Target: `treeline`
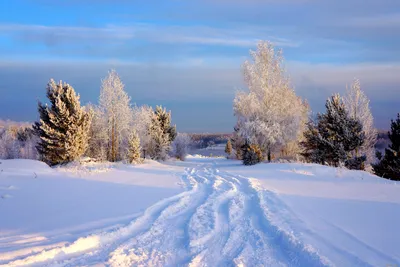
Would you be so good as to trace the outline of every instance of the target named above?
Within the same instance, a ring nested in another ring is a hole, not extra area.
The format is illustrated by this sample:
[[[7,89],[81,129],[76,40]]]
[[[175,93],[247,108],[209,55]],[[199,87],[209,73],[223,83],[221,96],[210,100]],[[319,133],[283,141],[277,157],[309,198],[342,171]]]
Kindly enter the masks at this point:
[[[22,158],[39,159],[52,166],[77,160],[84,155],[97,160],[114,162],[122,160],[131,163],[141,163],[145,157],[157,160],[164,160],[171,156],[183,160],[187,153],[187,149],[192,140],[187,134],[177,133],[176,126],[171,124],[171,112],[159,105],[154,109],[148,106],[131,106],[131,100],[124,89],[124,85],[116,71],[112,70],[102,81],[98,105],[90,104],[81,107],[79,96],[71,85],[51,80],[47,85],[46,92],[49,103],[39,103],[38,108],[40,120],[34,123],[33,127],[8,127],[0,133],[1,158]]]
[[[277,51],[271,43],[260,41],[256,51],[251,51],[251,60],[246,61],[243,65],[244,80],[250,92],[240,92],[236,94],[233,104],[235,116],[237,120],[232,137],[226,145],[226,151],[229,157],[234,157],[243,161],[244,165],[252,165],[265,160],[271,161],[275,158],[287,158],[334,166],[344,166],[350,169],[364,170],[367,165],[372,165],[374,172],[378,175],[386,178],[400,180],[400,119],[393,121],[389,135],[391,144],[384,154],[374,151],[378,136],[378,132],[374,127],[368,99],[362,90],[360,82],[356,78],[344,97],[337,94],[331,96],[326,102],[326,112],[312,116],[307,102],[296,95],[284,68],[284,63],[282,51]]]
[[[206,148],[215,145],[219,144],[223,144],[227,142],[230,138],[232,134],[220,133],[191,133],[193,134],[189,134],[193,142],[192,144],[193,148],[199,148],[197,149]]]

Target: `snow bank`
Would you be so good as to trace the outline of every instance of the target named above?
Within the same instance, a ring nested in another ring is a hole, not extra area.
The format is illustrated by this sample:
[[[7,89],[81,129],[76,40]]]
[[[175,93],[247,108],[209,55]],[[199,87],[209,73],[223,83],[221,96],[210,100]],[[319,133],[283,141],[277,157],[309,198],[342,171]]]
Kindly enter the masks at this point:
[[[141,213],[148,207],[160,200],[180,193],[183,189],[180,185],[180,178],[183,168],[174,166],[163,166],[155,162],[147,162],[143,165],[133,166],[118,164],[91,163],[87,165],[74,164],[64,167],[51,168],[42,162],[29,160],[2,160],[0,166],[1,170],[0,177],[0,253],[26,247],[31,247],[47,245],[56,242],[64,242],[72,240],[77,236],[95,229],[102,228],[128,222]]]

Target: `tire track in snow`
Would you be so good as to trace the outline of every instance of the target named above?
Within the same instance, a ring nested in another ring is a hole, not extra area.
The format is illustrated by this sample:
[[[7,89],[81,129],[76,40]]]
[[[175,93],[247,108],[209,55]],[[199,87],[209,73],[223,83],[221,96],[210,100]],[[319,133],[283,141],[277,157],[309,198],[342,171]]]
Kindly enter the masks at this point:
[[[114,231],[101,233],[80,238],[70,244],[52,249],[39,252],[24,258],[12,260],[4,264],[1,264],[0,267],[5,267],[29,265],[46,266],[72,266],[87,265],[93,263],[103,262],[107,260],[110,252],[114,250],[117,246],[130,238],[148,230],[152,224],[162,213],[166,208],[177,202],[181,199],[197,192],[199,185],[196,179],[192,177],[189,173],[193,171],[194,170],[188,171],[188,169],[182,179],[189,190],[177,195],[160,201],[147,209],[142,216],[139,217],[126,226],[121,227]]]
[[[229,177],[240,180],[242,185],[241,190],[248,200],[247,205],[250,210],[249,215],[251,218],[251,224],[257,235],[259,235],[263,244],[270,249],[272,249],[274,256],[264,260],[275,259],[280,259],[282,264],[290,266],[324,266],[331,265],[329,261],[308,248],[293,236],[283,231],[275,225],[269,220],[265,206],[272,206],[277,205],[284,210],[284,206],[276,203],[261,201],[260,196],[264,192],[260,191],[257,191],[251,184],[249,179],[241,176],[224,173]]]
[[[189,237],[188,228],[189,220],[195,212],[196,208],[206,201],[212,186],[209,180],[205,177],[191,170],[190,175],[198,181],[202,181],[202,183],[198,183],[198,190],[196,194],[192,194],[182,198],[176,203],[166,208],[159,217],[153,224],[148,231],[138,236],[123,244],[112,253],[108,263],[112,266],[173,266],[180,265],[186,262],[189,254],[188,248],[189,246]]]

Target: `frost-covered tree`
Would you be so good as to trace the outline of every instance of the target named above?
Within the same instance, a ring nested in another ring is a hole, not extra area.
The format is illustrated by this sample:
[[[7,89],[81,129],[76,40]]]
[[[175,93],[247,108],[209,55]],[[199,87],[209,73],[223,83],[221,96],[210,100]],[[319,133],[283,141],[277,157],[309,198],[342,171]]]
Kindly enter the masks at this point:
[[[130,137],[129,139],[128,146],[127,159],[129,163],[133,164],[137,164],[142,162],[141,155],[141,151],[140,140],[138,134],[135,132],[133,132]]]
[[[353,119],[346,111],[342,98],[338,95],[335,95],[326,101],[326,114],[318,114],[317,118],[317,122],[309,122],[307,129],[304,134],[305,140],[302,144],[304,150],[303,154],[309,161],[323,164],[327,163],[334,166],[338,166],[346,162],[347,160],[352,159],[352,153],[358,148],[360,148],[364,141],[364,135],[361,123],[357,120]]]
[[[125,156],[126,150],[126,146],[128,142],[130,125],[132,120],[132,112],[130,104],[130,98],[124,90],[124,85],[119,76],[115,70],[111,70],[102,82],[99,102],[98,117],[102,119],[102,125],[101,129],[107,137],[106,143],[107,145],[107,156],[108,160],[113,161],[122,160]]]
[[[57,84],[51,79],[47,86],[47,97],[50,102],[50,106],[39,103],[38,108],[40,120],[33,125],[35,131],[40,140],[37,146],[38,151],[45,162],[51,165],[66,163],[78,159],[86,150],[88,146],[88,134],[91,121],[89,115],[80,105],[79,95],[76,94],[74,89],[69,84],[60,82]]]
[[[152,117],[152,123],[149,132],[150,136],[150,140],[147,149],[149,154],[152,159],[161,160],[165,160],[167,157],[170,150],[171,143],[176,137],[176,127],[171,125],[171,112],[167,112],[166,109],[161,107],[162,106],[157,106]]]
[[[89,130],[89,144],[88,148],[86,152],[86,156],[103,161],[107,159],[107,144],[108,138],[107,131],[103,130],[105,126],[104,119],[101,112],[98,106],[89,103],[85,107],[86,112],[89,114],[92,119],[91,122],[91,126]]]
[[[38,155],[36,147],[38,140],[30,124],[29,126],[24,124],[14,122],[10,122],[6,125],[0,125],[0,159],[13,159],[17,158],[30,159],[38,159]]]
[[[146,158],[147,153],[150,141],[151,141],[151,137],[150,132],[152,125],[152,120],[154,115],[154,111],[151,107],[147,106],[143,106],[139,107],[134,107],[133,110],[133,121],[132,126],[135,130],[139,136],[140,141],[141,143],[143,158]]]
[[[362,90],[359,79],[355,79],[351,87],[347,90],[347,94],[344,99],[346,109],[350,116],[354,119],[359,120],[362,126],[365,135],[365,139],[363,145],[358,149],[354,153],[354,157],[360,157],[365,155],[368,163],[373,163],[375,160],[375,149],[374,147],[376,143],[378,134],[376,129],[374,126],[374,120],[369,105],[370,101]]]
[[[21,127],[18,129],[16,142],[18,143],[19,151],[19,158],[28,159],[38,159],[38,153],[36,149],[39,140],[38,138],[31,127]]]
[[[150,137],[151,138],[148,144],[147,151],[151,159],[158,160],[163,160],[167,159],[169,151],[170,151],[170,143],[171,145],[169,134],[165,134],[164,132],[164,128],[162,127],[160,122],[156,114],[154,114],[153,117],[152,124],[149,131]]]
[[[0,159],[13,159],[21,157],[19,152],[20,148],[17,138],[17,133],[18,129],[16,127],[12,126],[8,126],[0,131]]]
[[[261,150],[270,160],[272,151],[280,149],[290,142],[298,140],[302,134],[307,120],[308,110],[308,105],[299,98],[295,93],[283,66],[283,57],[281,51],[276,51],[272,43],[265,41],[258,42],[257,51],[250,51],[252,61],[246,61],[243,65],[244,80],[250,92],[238,92],[234,100],[234,113],[237,118],[238,131],[242,138],[247,140],[252,144],[256,144]]]
[[[175,124],[173,127],[171,124],[171,111],[167,112],[166,109],[161,106],[156,106],[156,108],[155,113],[157,118],[160,123],[161,128],[162,128],[165,135],[167,135],[168,134],[170,142],[174,141],[177,135],[176,128]]]
[[[186,156],[187,156],[189,147],[192,142],[192,141],[189,135],[185,133],[178,133],[175,139],[172,144],[172,150],[173,156],[183,161],[184,161]]]
[[[225,147],[225,153],[226,153],[228,158],[229,158],[232,152],[232,144],[230,139],[228,139],[228,140]]]
[[[391,143],[387,149],[385,149],[385,155],[383,156],[379,153],[377,153],[378,159],[381,161],[373,166],[373,169],[376,175],[389,179],[394,180],[400,181],[400,113],[399,113],[396,120],[392,120],[391,125],[391,131],[388,133]]]

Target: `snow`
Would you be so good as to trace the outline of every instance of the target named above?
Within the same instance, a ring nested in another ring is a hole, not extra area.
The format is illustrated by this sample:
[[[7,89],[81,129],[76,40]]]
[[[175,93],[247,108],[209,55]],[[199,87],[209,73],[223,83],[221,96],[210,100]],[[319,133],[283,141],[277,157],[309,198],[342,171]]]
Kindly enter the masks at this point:
[[[311,164],[277,163],[243,166],[239,161],[198,156],[188,156],[186,162],[174,161],[163,162],[147,161],[141,165],[130,166],[119,163],[75,163],[63,167],[51,168],[41,162],[26,160],[1,160],[0,189],[0,203],[0,266],[227,266],[382,266],[400,264],[400,188],[398,183],[382,179],[365,172],[339,169]]]

